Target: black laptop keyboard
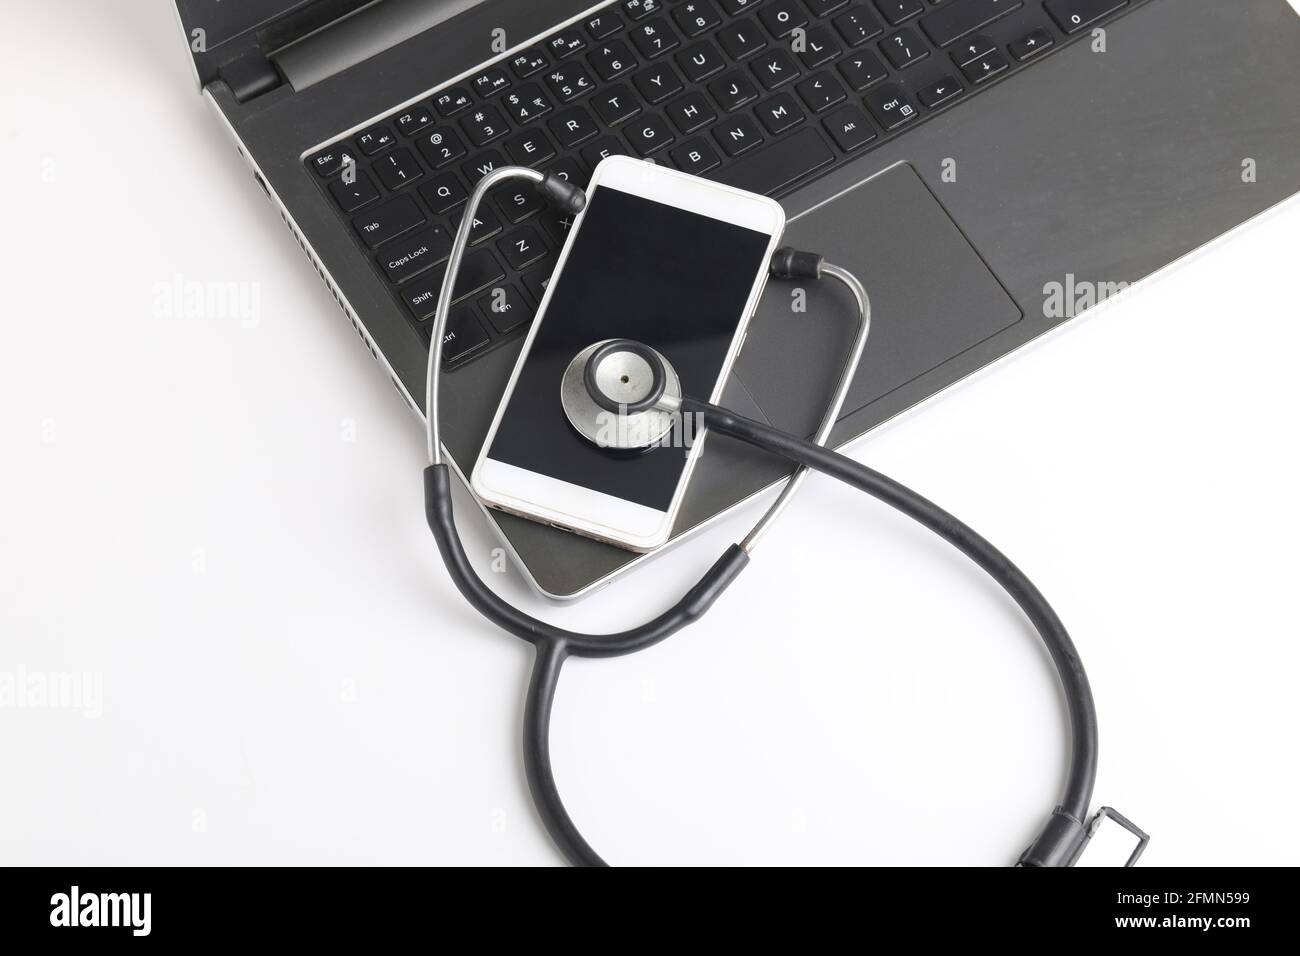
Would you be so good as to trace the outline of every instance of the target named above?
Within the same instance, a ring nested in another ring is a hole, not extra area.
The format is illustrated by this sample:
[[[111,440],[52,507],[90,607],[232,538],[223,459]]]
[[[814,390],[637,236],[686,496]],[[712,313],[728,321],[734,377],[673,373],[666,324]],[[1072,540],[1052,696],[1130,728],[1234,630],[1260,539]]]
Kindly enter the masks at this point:
[[[310,156],[306,162],[413,324],[428,336],[454,232],[471,189],[491,169],[513,163],[551,171],[585,186],[595,165],[611,154],[627,154],[778,197],[881,144],[1039,59],[1068,40],[1141,0],[616,0],[523,51],[505,55],[474,74]],[[536,310],[571,221],[544,208],[529,186],[506,184],[480,207],[442,348],[449,369],[463,364],[524,333]]]

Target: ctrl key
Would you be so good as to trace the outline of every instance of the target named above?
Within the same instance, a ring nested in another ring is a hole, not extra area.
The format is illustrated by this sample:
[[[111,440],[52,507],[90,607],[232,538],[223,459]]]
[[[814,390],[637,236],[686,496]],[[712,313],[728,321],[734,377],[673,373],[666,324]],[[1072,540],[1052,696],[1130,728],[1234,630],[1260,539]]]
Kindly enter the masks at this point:
[[[916,118],[918,111],[898,85],[886,84],[866,96],[866,105],[876,119],[886,131],[891,131]]]
[[[451,309],[442,341],[442,358],[444,362],[451,363],[459,360],[487,343],[489,339],[477,316],[477,310],[470,302]],[[432,320],[423,325],[426,336],[432,336]]]

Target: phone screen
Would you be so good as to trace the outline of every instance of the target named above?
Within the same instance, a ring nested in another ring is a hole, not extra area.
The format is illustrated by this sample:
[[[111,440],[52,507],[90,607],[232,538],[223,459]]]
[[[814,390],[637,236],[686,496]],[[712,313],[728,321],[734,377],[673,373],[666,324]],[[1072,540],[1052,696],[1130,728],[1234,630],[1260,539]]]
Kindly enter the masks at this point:
[[[561,272],[552,281],[551,297],[489,450],[489,458],[661,511],[668,511],[687,462],[687,450],[662,444],[634,454],[598,448],[573,430],[560,403],[560,385],[565,370],[577,353],[598,340],[628,337],[658,349],[676,370],[685,394],[706,399],[713,393],[757,277],[767,266],[768,234],[603,186],[594,190]]]

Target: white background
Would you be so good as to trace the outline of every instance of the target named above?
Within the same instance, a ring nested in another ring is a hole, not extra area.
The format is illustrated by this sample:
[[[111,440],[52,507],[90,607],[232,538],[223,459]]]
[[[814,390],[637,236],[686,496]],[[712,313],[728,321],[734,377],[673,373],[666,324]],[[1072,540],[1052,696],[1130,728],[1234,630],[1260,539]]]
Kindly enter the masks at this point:
[[[103,680],[102,717],[70,709],[0,708],[0,860],[43,864],[323,862],[556,864],[524,789],[517,736],[531,650],[479,620],[449,585],[421,516],[421,430],[359,344],[190,84],[189,67],[166,0],[7,3],[0,59],[0,148],[5,338],[0,357],[0,673],[90,672]],[[1033,576],[1069,625],[1091,674],[1102,724],[1097,803],[1113,804],[1153,833],[1147,864],[1300,863],[1300,830],[1283,824],[1297,772],[1297,401],[1299,204],[1290,203],[1112,305],[972,379],[859,444],[853,454],[916,488],[980,529]],[[556,771],[574,819],[611,863],[1011,863],[1053,805],[1063,776],[1063,709],[1046,656],[1009,601],[956,553],[889,511],[816,478],[706,623],[632,659],[568,665],[553,727]],[[611,630],[660,609],[742,532],[751,511],[575,608],[546,608],[511,574],[491,578],[509,598],[569,626]],[[157,293],[177,282],[241,283],[255,308],[188,316]],[[481,517],[460,508],[468,545],[486,574],[491,541]]]

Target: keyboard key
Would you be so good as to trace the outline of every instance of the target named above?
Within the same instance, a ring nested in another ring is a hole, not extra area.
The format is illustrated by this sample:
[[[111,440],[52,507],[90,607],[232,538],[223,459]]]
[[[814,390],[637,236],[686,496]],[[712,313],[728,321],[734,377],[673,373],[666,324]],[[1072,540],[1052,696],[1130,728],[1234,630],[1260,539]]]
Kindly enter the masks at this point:
[[[1128,4],[1128,0],[1045,0],[1044,6],[1063,31],[1069,34],[1075,33]]]
[[[472,96],[465,87],[455,87],[437,95],[434,99],[434,105],[443,117],[449,118],[458,114],[471,107],[474,103]]]
[[[919,15],[924,11],[925,7],[921,0],[874,0],[875,5],[881,14],[892,25],[896,26],[915,16]]]
[[[423,224],[426,220],[413,198],[407,194],[385,203],[354,219],[354,226],[361,237],[371,249],[375,249],[384,243]]]
[[[676,55],[677,63],[689,82],[697,84],[723,70],[727,64],[720,51],[712,42],[705,40],[691,46]]]
[[[507,94],[501,102],[509,118],[520,125],[526,124],[551,111],[552,105],[537,83],[529,83]]]
[[[971,83],[978,84],[989,80],[1009,68],[1010,63],[1000,52],[994,51],[964,66],[961,70]]]
[[[548,236],[553,240],[556,245],[561,245],[565,243],[575,221],[575,217],[549,210],[540,220]]]
[[[600,41],[620,31],[624,27],[624,23],[618,15],[607,11],[589,17],[585,22],[585,28],[594,41]]]
[[[628,150],[624,145],[621,140],[613,136],[606,136],[584,147],[581,152],[583,160],[593,168],[606,158],[615,155],[628,155]]]
[[[563,59],[577,54],[587,48],[587,41],[577,29],[568,29],[550,38],[546,43],[547,48],[557,59]]]
[[[868,51],[851,56],[839,65],[840,70],[852,90],[859,92],[884,79],[888,74],[882,62],[873,54]]]
[[[1023,6],[1023,0],[954,0],[946,5],[921,19],[921,26],[924,31],[937,46],[945,47],[1001,18]]]
[[[510,127],[497,107],[492,105],[481,105],[477,110],[461,119],[461,125],[472,144],[480,147],[505,135],[510,131]]]
[[[763,55],[752,67],[760,82],[769,91],[795,80],[802,74],[790,54],[783,49],[775,49]]]
[[[710,83],[708,88],[724,111],[730,112],[757,98],[757,90],[753,83],[741,71],[734,71]]]
[[[401,283],[449,257],[452,245],[451,236],[441,227],[435,225],[430,228],[392,245],[376,258],[392,283]]]
[[[1025,61],[1054,45],[1054,39],[1046,29],[1037,29],[1010,44],[1009,49],[1013,57],[1019,61]]]
[[[641,111],[641,106],[632,90],[625,85],[619,84],[597,94],[590,103],[604,125],[612,127],[626,121]]]
[[[453,309],[449,315],[442,342],[442,360],[449,363],[457,361],[487,344],[489,337],[483,328],[472,305],[467,304],[457,309]]]
[[[466,148],[458,133],[450,126],[436,128],[417,139],[417,146],[428,163],[436,169],[466,155]]]
[[[548,171],[566,181],[585,189],[589,179],[587,172],[577,160],[571,157],[565,157],[550,166]]]
[[[634,150],[642,157],[647,157],[671,144],[675,138],[668,126],[660,118],[652,116],[638,119],[627,128],[626,135]]]
[[[815,128],[808,127],[776,141],[774,144],[756,150],[723,169],[717,178],[728,185],[762,194],[773,195],[834,161],[835,157]]]
[[[680,133],[688,135],[710,124],[717,118],[717,114],[704,95],[697,91],[692,91],[668,105],[665,111]]]
[[[746,115],[741,114],[728,120],[713,131],[714,137],[729,156],[738,156],[745,152],[762,144],[763,138],[756,124]]]
[[[806,69],[815,69],[832,61],[842,54],[842,47],[829,28],[820,25],[807,30],[805,48],[798,56]]]
[[[798,0],[776,0],[759,11],[759,18],[774,38],[781,39],[789,35],[796,29],[806,26],[808,19]]]
[[[951,76],[946,76],[921,90],[918,94],[918,98],[922,104],[928,108],[933,109],[959,96],[964,92],[964,88]]]
[[[537,231],[530,226],[526,226],[497,241],[497,247],[505,258],[510,268],[521,271],[547,254],[547,249]]]
[[[634,27],[629,35],[632,42],[644,57],[651,59],[669,52],[680,45],[680,41],[665,19],[659,18]]]
[[[399,132],[405,136],[411,136],[435,122],[435,115],[432,109],[422,105],[407,110],[397,116],[395,121]]]
[[[522,166],[534,166],[552,159],[556,154],[555,146],[545,132],[538,128],[533,128],[520,133],[508,140],[505,145],[506,152],[513,163]]]
[[[603,44],[587,58],[597,73],[604,81],[610,81],[629,72],[637,66],[637,62],[630,49],[621,40],[612,40]]]
[[[756,111],[762,123],[772,135],[779,135],[804,122],[807,116],[794,97],[787,93],[781,93],[762,104]]]
[[[825,17],[847,4],[850,0],[805,0],[805,1],[813,15],[820,18]]]
[[[522,283],[526,292],[531,297],[534,304],[540,306],[542,299],[549,284],[554,270],[555,260],[543,260],[541,265],[534,268],[522,278]]]
[[[482,291],[505,278],[504,272],[489,249],[480,249],[469,253],[463,258],[453,294],[453,301],[459,301],[469,296]],[[403,294],[408,307],[418,320],[428,319],[436,311],[437,301],[446,271],[446,261],[439,264],[408,286]]]
[[[423,175],[423,171],[411,151],[404,148],[388,153],[374,164],[373,169],[387,190],[394,191],[415,181]]]
[[[498,333],[504,334],[531,322],[535,314],[533,309],[514,285],[501,285],[491,290],[475,302],[479,310],[487,318]]]
[[[351,213],[373,201],[377,200],[380,194],[367,175],[363,172],[358,171],[354,182],[350,184],[344,182],[341,178],[337,178],[330,182],[329,189],[340,208],[344,213]]]
[[[308,164],[321,178],[329,178],[340,172],[349,157],[347,143],[340,143],[323,150],[308,159]]]
[[[535,48],[530,50],[519,53],[510,60],[511,68],[520,80],[526,79],[550,67],[550,59],[539,49]]]
[[[476,75],[471,81],[471,85],[481,98],[488,98],[502,93],[509,87],[511,82],[505,71],[497,66]]]
[[[356,141],[359,149],[365,156],[373,156],[394,144],[395,140],[394,135],[388,127],[380,125],[372,128],[358,135]]]
[[[895,129],[916,118],[918,111],[899,86],[891,83],[878,88],[866,96],[866,104],[872,115],[886,131]]]
[[[841,15],[837,16],[833,22],[837,30],[849,46],[858,46],[883,33],[883,26],[878,18],[863,4],[857,4]]]
[[[843,87],[830,72],[822,72],[800,83],[797,88],[799,95],[812,111],[820,113],[844,101],[847,95]]]
[[[576,62],[560,67],[547,75],[547,83],[555,96],[563,102],[571,102],[592,91],[596,87],[590,75],[580,63]]]
[[[625,0],[623,7],[625,13],[635,21],[640,20],[662,11],[664,4],[661,0]]]
[[[497,200],[508,222],[512,225],[516,225],[534,215],[545,207],[545,203],[534,187],[530,185],[521,185],[512,189],[508,189]]]
[[[895,68],[900,70],[912,65],[928,56],[930,52],[912,30],[905,28],[881,42],[880,46],[885,56]]]
[[[988,36],[981,34],[966,39],[951,51],[951,57],[958,66],[963,66],[987,54],[997,50],[997,43]]]
[[[435,214],[440,215],[447,213],[468,199],[468,191],[459,175],[452,170],[434,177],[434,179],[420,187],[419,192]]]
[[[736,16],[751,9],[756,8],[763,0],[720,0],[725,11],[732,16]]]
[[[682,171],[697,176],[702,176],[722,164],[712,144],[702,138],[696,138],[674,149],[669,154],[675,166]]]
[[[840,148],[846,152],[852,152],[864,146],[877,138],[877,133],[863,110],[855,106],[849,106],[838,111],[824,121],[824,125],[831,134]]]
[[[480,180],[495,170],[507,164],[502,154],[496,148],[478,153],[474,158],[460,167],[462,172],[472,187],[476,186]]]
[[[729,57],[738,61],[753,55],[766,47],[767,41],[756,22],[751,19],[745,19],[729,25],[717,33],[717,39]]]
[[[670,64],[664,63],[646,68],[633,78],[634,84],[643,97],[652,105],[657,104],[681,92],[684,88],[682,81]]]
[[[696,37],[719,25],[722,21],[720,15],[717,10],[709,0],[691,0],[693,1],[680,6],[674,11],[673,16],[679,27],[687,37]]]
[[[551,119],[548,124],[553,134],[564,148],[571,149],[583,142],[594,137],[600,132],[600,128],[585,109],[579,106],[563,111]]]

